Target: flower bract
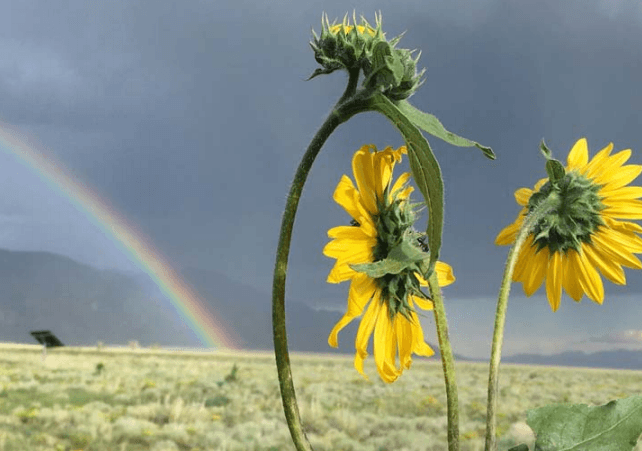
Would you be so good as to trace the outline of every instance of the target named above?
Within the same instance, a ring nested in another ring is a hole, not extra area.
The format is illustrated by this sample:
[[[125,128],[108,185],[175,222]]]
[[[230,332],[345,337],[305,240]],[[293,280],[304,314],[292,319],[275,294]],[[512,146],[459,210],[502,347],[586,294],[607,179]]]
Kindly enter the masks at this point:
[[[576,142],[569,153],[563,177],[553,183],[547,178],[538,181],[533,189],[521,188],[515,192],[516,202],[523,207],[515,222],[501,231],[494,242],[499,245],[513,244],[527,214],[541,202],[548,202],[554,207],[538,222],[521,249],[513,276],[514,281],[521,282],[526,295],[531,296],[546,280],[546,294],[552,310],[556,311],[560,307],[562,288],[574,300],[579,302],[584,295],[599,304],[604,302],[604,289],[600,273],[612,282],[621,285],[627,283],[622,266],[641,270],[642,262],[633,254],[642,252],[642,240],[638,235],[642,230],[641,226],[623,219],[635,220],[642,219],[642,187],[628,186],[642,171],[642,165],[624,165],[632,153],[629,149],[610,155],[614,144],[609,144],[589,161],[587,141],[583,138]]]
[[[365,145],[355,153],[352,162],[355,184],[346,174],[342,177],[334,193],[334,199],[352,218],[351,225],[334,227],[327,232],[332,240],[323,249],[324,255],[337,259],[327,279],[328,283],[338,283],[350,280],[347,311],[331,331],[328,340],[329,346],[338,347],[338,332],[355,318],[363,314],[356,338],[355,368],[366,378],[363,368],[370,336],[374,333],[374,357],[379,375],[387,384],[395,381],[411,364],[411,354],[429,356],[435,353],[424,340],[423,332],[416,309],[430,310],[434,305],[421,288],[428,285],[422,276],[429,254],[423,240],[424,236],[412,228],[416,215],[409,197],[414,188],[406,186],[411,173],[404,173],[392,184],[392,174],[395,163],[400,161],[407,148],[377,150],[374,145]],[[438,261],[435,268],[440,286],[450,285],[455,279],[450,266]],[[397,355],[400,362],[396,366]]]

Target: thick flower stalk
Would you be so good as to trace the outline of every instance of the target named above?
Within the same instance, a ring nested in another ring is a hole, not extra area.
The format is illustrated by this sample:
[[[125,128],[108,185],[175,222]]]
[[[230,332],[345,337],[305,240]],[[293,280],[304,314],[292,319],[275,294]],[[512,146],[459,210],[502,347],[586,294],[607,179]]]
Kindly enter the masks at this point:
[[[324,255],[337,259],[327,279],[330,284],[350,280],[347,311],[330,333],[328,344],[333,347],[338,347],[338,332],[365,310],[356,338],[355,368],[366,378],[363,368],[369,337],[374,333],[374,356],[378,372],[383,382],[392,383],[411,365],[411,353],[429,357],[435,353],[424,341],[422,328],[414,306],[430,311],[434,306],[420,287],[429,285],[421,275],[429,257],[422,235],[411,229],[416,216],[408,197],[414,188],[405,186],[411,173],[404,173],[392,185],[392,174],[395,163],[399,161],[406,148],[377,150],[374,145],[365,145],[354,154],[352,165],[356,186],[347,175],[342,177],[334,193],[334,199],[352,218],[352,225],[334,227],[327,232],[332,241],[324,247]],[[450,265],[437,261],[436,270],[440,286],[450,285],[455,280]],[[399,358],[399,367],[395,366],[397,353]]]
[[[642,239],[637,235],[642,232],[642,227],[625,219],[642,219],[642,187],[628,186],[642,171],[642,165],[624,165],[631,155],[631,149],[623,150],[610,156],[614,144],[607,145],[589,162],[587,142],[583,137],[575,143],[568,156],[564,176],[554,184],[547,178],[538,181],[533,189],[521,188],[515,192],[516,202],[523,207],[515,222],[500,232],[495,241],[497,245],[507,245],[512,243],[527,214],[543,202],[551,203],[551,210],[532,230],[520,252],[513,277],[513,281],[521,282],[526,295],[531,296],[546,280],[546,294],[552,310],[556,311],[560,307],[562,289],[578,303],[585,293],[588,298],[601,305],[604,299],[604,290],[602,280],[598,272],[615,284],[624,285],[626,280],[622,266],[642,270],[642,262],[633,254],[642,252]]]

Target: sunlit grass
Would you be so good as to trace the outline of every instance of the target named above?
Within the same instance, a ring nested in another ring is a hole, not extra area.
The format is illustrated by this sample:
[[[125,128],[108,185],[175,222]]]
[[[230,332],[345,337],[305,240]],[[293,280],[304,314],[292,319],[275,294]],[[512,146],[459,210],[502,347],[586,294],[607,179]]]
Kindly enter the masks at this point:
[[[40,346],[0,344],[0,451],[49,450],[100,450],[157,451],[172,450],[273,451],[294,450],[283,414],[273,354],[269,352],[239,353],[224,351],[207,352],[192,350],[175,351],[129,347],[58,348],[49,350],[43,362]],[[385,384],[378,379],[373,363],[367,361],[365,369],[372,381],[365,381],[354,369],[352,356],[303,354],[294,353],[292,357],[294,378],[304,426],[316,451],[442,450],[446,439],[445,395],[440,363],[434,359],[415,359],[412,368],[393,384]],[[532,444],[532,434],[525,423],[527,409],[558,402],[602,404],[610,400],[637,394],[642,383],[642,372],[634,371],[503,365],[500,378],[501,394],[499,408],[498,428],[501,435],[500,450],[521,442]],[[487,364],[461,363],[457,366],[460,398],[462,450],[482,450],[486,402]],[[642,443],[635,450],[642,451]]]

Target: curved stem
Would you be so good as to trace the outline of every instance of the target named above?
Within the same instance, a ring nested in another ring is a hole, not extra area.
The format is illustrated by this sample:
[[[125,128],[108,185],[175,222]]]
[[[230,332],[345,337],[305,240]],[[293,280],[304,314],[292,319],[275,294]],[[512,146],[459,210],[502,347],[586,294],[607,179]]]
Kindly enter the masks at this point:
[[[546,202],[542,202],[525,219],[508,254],[498,298],[494,329],[489,374],[487,408],[487,421],[485,441],[485,451],[497,451],[496,432],[496,419],[499,369],[503,340],[505,320],[512,276],[521,248],[532,229],[537,223],[551,208]]]
[[[342,123],[346,121],[360,110],[360,102],[350,100],[354,95],[359,74],[358,70],[356,73],[351,73],[348,85],[338,104],[332,111],[312,140],[299,165],[290,189],[282,219],[274,271],[272,295],[272,313],[274,346],[279,382],[285,416],[294,443],[297,451],[312,451],[311,446],[302,427],[292,376],[288,349],[285,319],[285,288],[288,259],[292,233],[296,212],[301,194],[308,174],[315,159],[323,145],[334,130]]]
[[[448,328],[443,300],[439,286],[436,272],[434,270],[428,281],[434,307],[433,308],[443,369],[447,400],[448,434],[448,451],[459,451],[459,419],[458,396],[455,373],[454,359],[448,335]]]

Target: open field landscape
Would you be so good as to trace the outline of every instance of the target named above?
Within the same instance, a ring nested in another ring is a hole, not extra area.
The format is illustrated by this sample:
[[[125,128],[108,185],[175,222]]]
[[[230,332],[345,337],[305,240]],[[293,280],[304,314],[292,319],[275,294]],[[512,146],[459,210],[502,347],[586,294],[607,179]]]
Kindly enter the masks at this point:
[[[174,350],[108,347],[69,347],[49,349],[43,362],[41,346],[4,344],[0,348],[0,451],[46,450],[123,451],[209,450],[268,451],[293,450],[281,405],[273,353],[233,353],[221,351]],[[317,451],[363,451],[444,450],[446,441],[445,399],[440,361],[417,358],[399,380],[389,386],[378,379],[372,358],[367,360],[365,369],[371,380],[366,382],[354,369],[351,356],[292,354],[293,374],[303,421],[312,444]],[[500,450],[519,443],[533,444],[533,436],[525,422],[527,409],[560,402],[598,404],[639,393],[642,386],[642,372],[637,371],[504,365],[501,372],[499,418]],[[479,363],[459,363],[457,368],[461,409],[462,450],[483,450],[487,365]],[[642,450],[639,442],[636,451]]]

